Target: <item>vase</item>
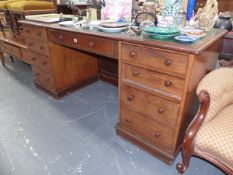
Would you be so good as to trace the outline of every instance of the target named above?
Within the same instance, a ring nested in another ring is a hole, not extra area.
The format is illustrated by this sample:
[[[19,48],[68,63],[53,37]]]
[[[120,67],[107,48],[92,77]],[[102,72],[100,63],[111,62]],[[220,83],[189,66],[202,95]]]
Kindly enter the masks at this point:
[[[214,26],[214,28],[227,29],[225,30],[231,31],[232,29],[232,24],[231,17],[229,16],[219,16],[219,17]]]
[[[218,4],[217,0],[207,0],[207,2],[203,9],[198,9],[197,16],[199,28],[200,28],[205,31],[209,31],[213,28],[215,20],[215,18],[218,14]]]
[[[186,18],[188,22],[192,17],[193,15],[193,11],[195,4],[195,0],[188,0],[187,9]]]

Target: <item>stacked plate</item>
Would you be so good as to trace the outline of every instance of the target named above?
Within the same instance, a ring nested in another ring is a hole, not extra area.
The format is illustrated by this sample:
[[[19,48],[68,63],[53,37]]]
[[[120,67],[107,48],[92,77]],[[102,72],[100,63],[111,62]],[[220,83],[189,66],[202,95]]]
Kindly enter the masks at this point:
[[[183,35],[175,37],[175,40],[180,42],[187,43],[192,43],[206,36],[207,35],[204,31],[200,29],[190,28],[185,28],[181,29],[181,32]]]
[[[128,28],[128,23],[122,22],[103,22],[103,24],[102,22],[99,26],[95,27],[104,32],[113,33],[121,32],[126,29]]]
[[[152,38],[159,39],[169,39],[173,38],[181,33],[180,32],[177,28],[169,28],[153,27],[147,27],[143,29],[143,34]]]

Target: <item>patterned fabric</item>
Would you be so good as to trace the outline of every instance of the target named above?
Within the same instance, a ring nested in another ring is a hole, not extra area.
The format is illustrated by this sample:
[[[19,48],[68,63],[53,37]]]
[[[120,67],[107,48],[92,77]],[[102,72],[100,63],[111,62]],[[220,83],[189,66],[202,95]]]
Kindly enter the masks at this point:
[[[230,104],[233,104],[233,68],[220,68],[211,72],[204,77],[199,84],[196,93],[198,94],[203,90],[207,91],[209,93],[210,97],[210,105],[206,118],[204,122],[208,122],[209,121],[218,114],[219,110],[220,111],[226,106]]]
[[[194,149],[197,153],[200,151],[210,154],[222,161],[222,162],[233,170],[233,104],[231,104],[224,108],[215,118],[203,125],[202,126],[198,132],[195,138]]]

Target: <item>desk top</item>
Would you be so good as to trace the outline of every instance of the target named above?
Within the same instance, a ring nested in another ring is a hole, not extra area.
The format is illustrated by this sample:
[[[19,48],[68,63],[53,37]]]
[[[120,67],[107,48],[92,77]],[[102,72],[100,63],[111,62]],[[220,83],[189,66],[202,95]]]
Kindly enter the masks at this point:
[[[82,29],[76,29],[72,27],[69,27],[61,26],[57,23],[52,23],[48,24],[48,23],[37,22],[26,20],[25,20],[18,21],[23,24],[46,28],[51,29],[55,29],[59,30],[72,32],[89,35],[92,36],[97,36],[105,38],[114,39],[112,40],[122,41],[149,46],[176,51],[185,53],[198,55],[199,54],[206,49],[212,44],[222,38],[227,32],[226,30],[218,29],[214,29],[208,33],[208,35],[202,39],[197,41],[194,43],[190,44],[186,44],[175,42],[174,40],[166,41],[152,39],[141,35],[139,36],[129,36],[131,35],[124,33],[126,32],[118,33],[105,33],[98,30]]]

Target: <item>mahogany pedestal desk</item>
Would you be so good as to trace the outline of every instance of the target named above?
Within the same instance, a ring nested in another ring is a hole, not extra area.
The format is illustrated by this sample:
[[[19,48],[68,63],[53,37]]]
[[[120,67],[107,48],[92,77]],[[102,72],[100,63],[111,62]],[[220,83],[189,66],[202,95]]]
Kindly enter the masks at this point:
[[[29,51],[29,56],[35,78],[35,83],[53,94],[58,95],[80,84],[86,84],[96,79],[98,72],[98,68],[97,59],[100,55],[106,58],[118,60],[118,68],[119,76],[118,80],[119,92],[119,122],[116,127],[117,134],[130,141],[147,151],[166,163],[171,164],[174,160],[179,150],[186,129],[198,109],[198,103],[195,91],[197,85],[202,78],[215,67],[218,57],[220,42],[226,31],[222,30],[213,30],[203,39],[193,44],[182,44],[172,41],[168,42],[155,40],[139,36],[130,36],[124,33],[117,34],[105,33],[94,30],[77,30],[73,28],[59,26],[58,24],[46,24],[37,22],[25,21],[21,21],[23,27],[28,36],[26,41]]]

